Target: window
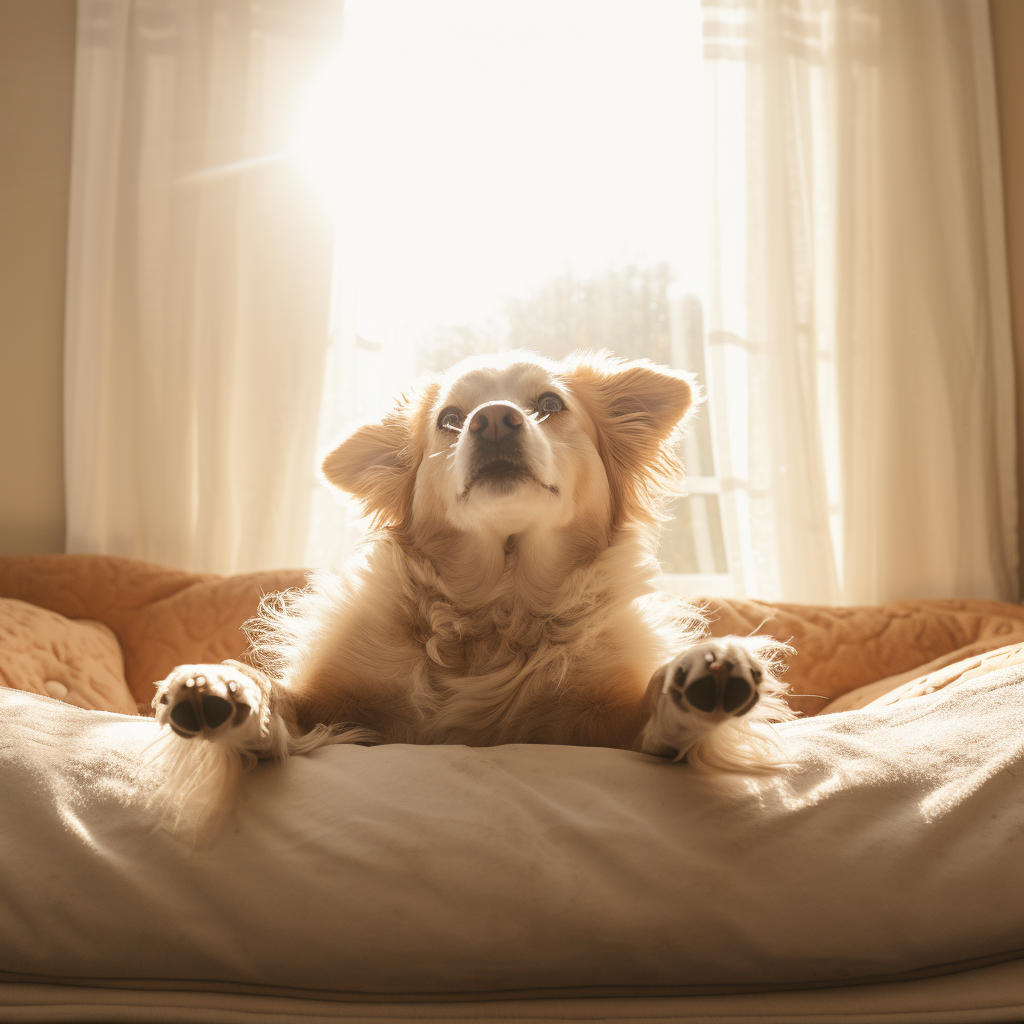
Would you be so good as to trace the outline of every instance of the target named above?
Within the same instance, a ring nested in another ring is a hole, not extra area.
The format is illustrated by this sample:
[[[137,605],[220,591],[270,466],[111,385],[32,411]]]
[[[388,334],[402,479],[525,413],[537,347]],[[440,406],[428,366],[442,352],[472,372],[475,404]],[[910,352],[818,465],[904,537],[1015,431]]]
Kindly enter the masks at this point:
[[[498,0],[437,3],[346,0],[345,42],[336,73],[317,93],[304,126],[311,180],[337,212],[338,235],[333,337],[321,434],[324,444],[351,419],[383,413],[389,398],[426,370],[441,369],[471,353],[525,347],[556,358],[578,347],[596,347],[689,369],[706,385],[706,353],[701,300],[706,266],[703,197],[702,65],[700,3],[647,0]],[[710,419],[705,405],[684,444],[689,496],[674,502],[675,519],[664,531],[661,555],[665,570],[689,591],[727,590],[728,573]],[[355,534],[320,495],[310,561],[335,563]]]

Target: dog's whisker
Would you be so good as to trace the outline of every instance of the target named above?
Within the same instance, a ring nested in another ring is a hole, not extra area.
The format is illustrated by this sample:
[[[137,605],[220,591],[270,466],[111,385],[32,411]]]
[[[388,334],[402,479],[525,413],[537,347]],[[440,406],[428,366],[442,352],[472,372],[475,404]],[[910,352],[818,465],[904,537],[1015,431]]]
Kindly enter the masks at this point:
[[[306,589],[267,598],[250,628],[252,662],[180,667],[161,684],[155,713],[168,741],[159,754],[175,809],[186,800],[220,800],[257,759],[300,756],[328,743],[457,743],[472,746],[536,742],[613,745],[716,771],[767,770],[779,764],[761,728],[796,716],[770,671],[782,648],[771,637],[702,638],[705,613],[689,604],[639,606],[636,595],[655,588],[657,568],[649,556],[660,528],[659,501],[681,469],[673,438],[691,403],[690,383],[675,371],[595,353],[578,354],[559,365],[521,353],[476,360],[447,378],[432,378],[402,399],[384,420],[355,429],[324,461],[324,475],[370,508],[376,530],[367,532],[358,572],[317,574]],[[601,488],[569,486],[614,447],[617,473],[634,477],[614,511]],[[606,410],[645,407],[651,429],[638,439],[627,417]],[[417,424],[438,416],[446,435],[430,434],[439,450],[424,452]],[[231,695],[187,689],[187,680],[201,674]],[[650,698],[623,686],[631,678],[656,680]],[[551,387],[570,397],[569,403],[539,401]],[[585,404],[595,411],[585,424],[577,411]]]

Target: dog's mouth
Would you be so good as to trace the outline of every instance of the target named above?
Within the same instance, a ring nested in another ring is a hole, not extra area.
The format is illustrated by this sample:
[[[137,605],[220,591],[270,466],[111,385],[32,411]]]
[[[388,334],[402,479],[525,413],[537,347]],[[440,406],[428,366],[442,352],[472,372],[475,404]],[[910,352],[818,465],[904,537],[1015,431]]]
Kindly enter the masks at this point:
[[[555,495],[559,493],[557,486],[545,483],[539,479],[525,463],[502,458],[497,458],[474,469],[463,491],[459,496],[459,500],[467,499],[471,491],[479,484],[485,485],[493,493],[508,494],[520,484],[529,480]]]

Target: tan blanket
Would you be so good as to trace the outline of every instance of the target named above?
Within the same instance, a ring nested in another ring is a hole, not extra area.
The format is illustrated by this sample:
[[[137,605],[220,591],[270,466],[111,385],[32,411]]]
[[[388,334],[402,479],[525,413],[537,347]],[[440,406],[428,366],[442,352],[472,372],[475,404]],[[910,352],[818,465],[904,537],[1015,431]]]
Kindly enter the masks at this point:
[[[15,598],[74,619],[93,619],[111,628],[122,648],[126,680],[136,702],[148,706],[156,683],[177,664],[211,662],[243,656],[247,643],[240,624],[255,614],[261,595],[304,584],[305,570],[284,570],[226,577],[184,572],[137,561],[105,556],[0,556],[0,598]],[[969,600],[907,601],[867,607],[833,607],[696,598],[709,614],[713,634],[765,632],[790,643],[795,650],[785,677],[795,695],[792,702],[803,714],[816,715],[833,699],[870,684],[878,684],[867,694],[852,695],[845,706],[861,706],[924,672],[1024,640],[1024,608],[1007,603]]]
[[[794,767],[766,776],[707,775],[660,758],[619,750],[543,744],[327,746],[283,765],[264,762],[244,778],[234,811],[206,836],[162,825],[145,789],[147,758],[160,731],[153,719],[97,714],[34,694],[0,688],[0,817],[5,885],[0,885],[0,1021],[327,1021],[310,1009],[269,1005],[238,1014],[227,1000],[205,1013],[177,1007],[146,1014],[134,998],[118,1008],[4,1007],[3,980],[111,985],[127,989],[228,991],[338,999],[363,1024],[378,1020],[374,999],[421,1001],[487,993],[498,1002],[457,1013],[436,1009],[433,1019],[496,1024],[518,1016],[499,1004],[508,997],[670,995],[738,984],[752,990],[901,978],[912,972],[942,973],[1024,955],[1024,733],[1024,668],[1007,664],[893,706],[786,722],[775,731]],[[933,1017],[913,991],[878,1022],[1021,1020],[1005,1003]],[[535,1010],[531,1022],[626,1018],[618,1001],[587,1013]],[[838,999],[831,1012],[769,1016],[778,1021],[864,1021],[856,1006]],[[762,1019],[756,1011],[720,1008],[685,1019],[723,1023]],[[648,1005],[644,1021],[678,1020],[670,1010]]]

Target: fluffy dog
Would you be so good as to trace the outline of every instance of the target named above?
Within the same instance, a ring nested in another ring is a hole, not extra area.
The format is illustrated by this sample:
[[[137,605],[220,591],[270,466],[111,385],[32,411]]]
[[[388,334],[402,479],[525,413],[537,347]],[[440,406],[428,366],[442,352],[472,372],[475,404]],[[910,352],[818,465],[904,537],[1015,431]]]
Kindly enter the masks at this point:
[[[332,742],[493,744],[535,742],[613,746],[686,761],[705,768],[757,770],[778,760],[766,724],[793,717],[770,666],[781,645],[766,637],[706,639],[703,619],[693,607],[657,596],[655,549],[664,498],[676,489],[682,472],[674,447],[696,396],[688,376],[644,361],[630,363],[603,353],[577,353],[558,363],[522,352],[465,361],[401,399],[382,421],[361,425],[346,436],[322,463],[326,480],[359,499],[376,527],[359,561],[343,575],[318,573],[308,588],[266,600],[250,630],[250,663],[180,666],[158,687],[155,718],[173,733],[164,752],[168,791],[183,800],[201,783],[225,787],[259,757],[282,757]]]

